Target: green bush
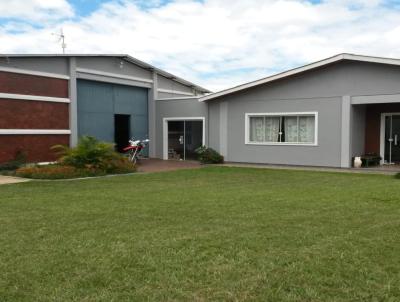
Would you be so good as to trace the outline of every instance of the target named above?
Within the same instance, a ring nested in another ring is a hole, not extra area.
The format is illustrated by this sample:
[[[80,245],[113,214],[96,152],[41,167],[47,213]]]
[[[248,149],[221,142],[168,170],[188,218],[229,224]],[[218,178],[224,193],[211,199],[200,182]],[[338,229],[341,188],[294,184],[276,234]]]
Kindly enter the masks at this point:
[[[206,146],[199,147],[201,148],[196,149],[196,153],[198,154],[198,158],[201,163],[208,164],[216,164],[223,163],[224,161],[224,157],[218,153],[218,152],[211,148],[207,148]]]
[[[63,165],[59,164],[27,166],[16,169],[15,176],[27,178],[38,179],[68,179],[85,177],[102,176],[110,173],[117,174],[121,174],[132,173],[136,171],[135,167],[132,163],[127,160],[123,159],[124,160],[114,163],[113,167],[112,172],[107,171],[107,170],[91,168],[78,168],[71,166]]]
[[[396,179],[400,179],[400,173],[397,173],[395,176]]]
[[[17,169],[26,163],[26,157],[25,153],[21,151],[17,151],[17,152],[14,159],[8,162],[1,164],[0,165],[0,171],[13,171]]]
[[[99,141],[93,137],[89,136],[84,136],[79,141],[77,146],[72,148],[67,146],[59,145],[51,147],[58,153],[59,157],[57,164],[47,165],[35,165],[22,167],[16,170],[15,175],[21,177],[39,179],[62,179],[86,177],[96,176],[100,176],[108,174],[118,174],[131,173],[136,171],[136,167],[125,157],[114,151],[114,145],[109,143]]]
[[[80,169],[86,168],[106,171],[107,173],[111,172],[124,161],[124,157],[114,150],[114,145],[109,143],[99,141],[95,138],[90,136],[83,136],[79,141],[76,147],[71,148],[67,146],[59,145],[53,146],[52,149],[55,150],[60,157],[57,161],[62,165],[71,166]]]

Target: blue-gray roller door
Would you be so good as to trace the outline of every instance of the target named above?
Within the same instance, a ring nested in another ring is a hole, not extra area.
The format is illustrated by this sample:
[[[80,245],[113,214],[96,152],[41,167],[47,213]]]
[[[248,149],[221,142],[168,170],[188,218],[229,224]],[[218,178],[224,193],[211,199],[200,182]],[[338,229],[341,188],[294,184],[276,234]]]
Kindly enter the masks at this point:
[[[89,135],[105,141],[114,142],[114,114],[126,114],[131,116],[131,136],[138,139],[148,138],[148,90],[144,88],[112,84],[107,83],[83,80],[78,80],[78,136]]]

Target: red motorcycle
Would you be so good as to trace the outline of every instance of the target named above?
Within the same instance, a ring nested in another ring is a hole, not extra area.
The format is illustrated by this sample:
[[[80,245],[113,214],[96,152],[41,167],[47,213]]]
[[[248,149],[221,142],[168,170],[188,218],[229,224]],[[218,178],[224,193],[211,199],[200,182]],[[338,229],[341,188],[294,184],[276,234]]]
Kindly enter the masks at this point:
[[[128,154],[128,157],[130,161],[134,164],[135,164],[140,157],[143,150],[144,149],[146,148],[150,140],[148,139],[144,139],[146,140],[139,140],[133,141],[135,140],[129,140],[129,146],[125,147],[123,150],[124,152]]]

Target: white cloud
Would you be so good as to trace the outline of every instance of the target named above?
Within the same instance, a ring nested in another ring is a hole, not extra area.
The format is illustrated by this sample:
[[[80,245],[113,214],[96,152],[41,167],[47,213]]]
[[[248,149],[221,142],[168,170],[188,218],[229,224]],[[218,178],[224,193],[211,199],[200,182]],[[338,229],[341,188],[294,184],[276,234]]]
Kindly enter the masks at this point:
[[[131,1],[110,1],[85,19],[62,21],[57,27],[63,27],[67,37],[68,53],[127,53],[142,60],[147,61],[178,75],[214,90],[222,89],[303,64],[342,52],[349,52],[373,55],[400,57],[400,11],[390,9],[381,5],[379,0],[327,0],[316,6],[304,0],[250,0],[242,1],[220,0],[206,0],[202,2],[191,0],[180,0],[167,5],[144,9]],[[0,27],[0,52],[22,53],[31,52],[59,52],[60,48],[50,34],[55,31],[54,25],[38,29],[28,27],[19,33],[10,32],[10,24]],[[55,10],[68,4],[61,0],[43,1],[36,0],[36,3],[54,2],[53,7],[43,8],[43,12]]]
[[[56,19],[71,17],[73,16],[73,10],[70,4],[65,0],[0,0],[0,18],[17,18],[24,19],[28,21],[45,22]]]

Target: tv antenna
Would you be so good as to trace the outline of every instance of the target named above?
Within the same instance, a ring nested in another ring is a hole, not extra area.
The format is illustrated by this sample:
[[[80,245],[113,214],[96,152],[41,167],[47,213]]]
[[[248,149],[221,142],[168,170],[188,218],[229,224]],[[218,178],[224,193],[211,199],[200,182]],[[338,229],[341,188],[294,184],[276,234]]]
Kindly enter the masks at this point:
[[[65,35],[63,30],[62,27],[59,33],[55,33],[51,34],[54,35],[58,37],[58,42],[61,42],[61,45],[63,54],[65,54],[65,51],[67,46],[65,42]]]

